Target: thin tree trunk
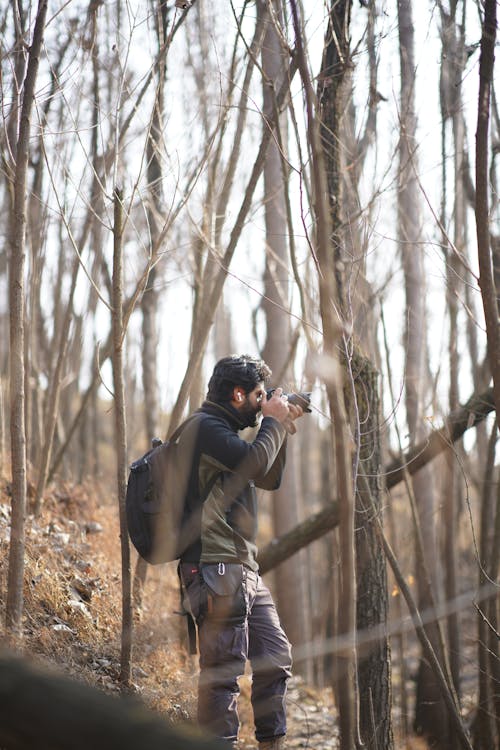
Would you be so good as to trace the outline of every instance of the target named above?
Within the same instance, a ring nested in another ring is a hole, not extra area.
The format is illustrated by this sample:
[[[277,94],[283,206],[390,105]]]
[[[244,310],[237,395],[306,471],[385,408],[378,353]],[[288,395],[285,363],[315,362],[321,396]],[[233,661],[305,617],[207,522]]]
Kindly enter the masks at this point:
[[[393,552],[384,535],[379,518],[376,516],[380,540],[399,587],[405,599],[413,621],[417,635],[430,668],[437,681],[441,695],[449,713],[460,746],[466,750],[472,750],[472,745],[466,728],[462,720],[453,687],[448,681],[430,640],[427,635],[419,610],[412,596],[409,588],[400,570]],[[370,494],[368,483],[364,476],[365,491]]]
[[[422,250],[420,244],[421,234],[419,205],[420,195],[416,173],[416,132],[414,34],[411,0],[398,0],[398,14],[401,78],[401,111],[399,157],[398,230],[401,243],[406,295],[406,334],[405,401],[411,445],[423,438],[423,413],[425,394],[427,345],[425,276]],[[435,496],[432,471],[427,467],[412,477],[413,488],[426,558],[421,560],[422,545],[416,544],[416,565],[419,570],[424,564],[432,579],[417,577],[419,589],[419,608],[424,611],[433,606],[433,601],[438,599],[440,570],[435,519]],[[426,658],[420,658],[415,714],[415,727],[418,732],[444,748],[449,746],[450,739],[445,708],[435,675]],[[438,622],[427,624],[427,634],[436,653],[443,659]]]
[[[158,364],[157,356],[158,346],[157,318],[158,310],[158,296],[155,286],[158,274],[156,266],[151,263],[140,305],[142,316],[142,341],[141,352],[142,374],[142,386],[144,401],[144,421],[147,447],[151,444],[151,440],[159,435]],[[162,162],[160,149],[163,141],[162,130],[164,80],[166,72],[166,58],[157,65],[158,78],[147,142],[147,171],[149,198],[147,206],[147,216],[152,252],[159,242],[159,219],[162,214]],[[142,605],[142,596],[148,572],[147,562],[138,556],[134,570],[132,588],[132,604],[135,609],[140,609]],[[167,29],[167,6],[161,2],[156,9],[152,2],[157,34],[160,51],[165,40]]]
[[[16,160],[13,186],[14,200],[10,218],[10,242],[11,250],[9,283],[10,329],[10,418],[12,485],[12,512],[6,611],[6,626],[13,631],[20,631],[22,626],[25,530],[26,496],[26,445],[25,422],[24,349],[24,281],[26,222],[26,191],[31,115],[44,32],[48,0],[40,0],[29,55],[25,81],[16,152]]]
[[[398,748],[398,740],[403,742],[408,738],[410,713],[409,708],[409,697],[408,682],[409,670],[407,662],[408,635],[403,628],[398,628],[396,633],[393,633],[391,640],[391,647],[395,655],[391,662],[396,665],[399,673],[399,686],[398,693],[399,697],[394,697],[394,703],[400,706],[400,717],[395,727],[396,744]],[[389,503],[385,512],[387,519],[391,547],[394,551],[396,559],[399,559],[398,548],[398,528],[393,505]],[[398,623],[403,622],[403,605],[402,598],[398,591],[390,606],[394,620]]]
[[[480,601],[477,622],[478,677],[479,689],[479,696],[476,713],[472,726],[475,750],[491,750],[496,746],[495,735],[495,709],[493,699],[494,684],[490,668],[489,629],[487,622],[487,618],[490,613],[490,599]],[[497,438],[497,426],[495,422],[489,444],[481,501],[480,536],[478,588],[480,593],[488,584],[492,565],[495,522],[495,494],[495,471],[494,467]]]
[[[498,317],[498,304],[493,272],[490,242],[489,185],[489,145],[490,98],[493,80],[494,55],[497,23],[497,0],[484,0],[484,17],[482,33],[479,75],[479,91],[478,114],[476,134],[476,196],[475,209],[479,267],[480,271],[479,280],[486,326],[488,357],[493,380],[494,398],[498,414],[500,409],[500,329]],[[497,423],[500,430],[500,420]]]
[[[46,415],[44,427],[44,438],[43,442],[33,509],[35,515],[39,515],[42,505],[43,495],[46,487],[56,424],[59,412],[59,400],[64,367],[69,339],[69,335],[73,312],[73,301],[80,265],[77,257],[73,264],[73,268],[70,291],[59,342],[58,341],[56,366],[51,379],[48,402],[46,406]]]
[[[53,447],[61,394],[61,386],[69,341],[69,336],[73,313],[74,298],[81,262],[77,252],[75,254],[71,268],[71,278],[69,291],[63,301],[62,294],[65,265],[64,258],[64,244],[61,240],[60,261],[58,271],[58,279],[55,296],[58,302],[55,313],[55,321],[52,345],[52,358],[57,362],[51,375],[45,412],[44,428],[34,505],[35,515],[40,512],[47,483],[51,478],[50,463]],[[92,200],[84,219],[78,244],[81,253],[86,243],[89,234],[93,229],[94,237],[95,258],[99,258],[101,251],[100,222],[95,219],[102,206],[102,188],[97,177],[99,169],[98,146],[98,128],[99,98],[98,75],[95,53],[93,59],[94,86],[93,90],[95,107],[93,113],[91,152],[94,175],[91,192]],[[92,17],[93,40],[95,34],[96,8]],[[83,474],[83,464],[80,462],[79,473]]]
[[[339,608],[339,635],[346,639],[346,647],[338,654],[336,690],[338,699],[341,750],[352,750],[358,741],[357,713],[357,702],[355,685],[356,663],[355,628],[355,611],[356,589],[354,542],[354,498],[352,474],[350,459],[350,439],[337,354],[337,348],[341,340],[340,325],[336,311],[340,305],[339,290],[337,285],[335,255],[331,248],[331,234],[332,218],[327,200],[328,191],[324,158],[324,146],[320,138],[320,125],[310,78],[302,43],[302,28],[296,1],[292,0],[291,5],[296,41],[297,59],[305,94],[308,134],[311,152],[311,165],[314,188],[314,211],[317,229],[316,237],[321,316],[323,324],[323,349],[325,380],[331,415],[333,420],[332,443],[335,447],[335,463],[338,493],[342,500],[339,508],[341,571],[341,584]],[[341,18],[343,13],[346,22],[341,30],[347,39],[350,3],[335,3],[332,8]]]
[[[113,336],[113,355],[112,360],[114,389],[115,421],[115,435],[117,451],[117,492],[119,511],[122,571],[122,617],[120,682],[126,687],[130,684],[131,670],[132,638],[132,611],[130,549],[128,537],[125,507],[125,498],[127,483],[127,458],[126,415],[123,370],[123,344],[125,332],[122,313],[123,299],[123,216],[122,193],[117,187],[114,192],[114,231],[112,324]]]
[[[0,475],[3,476],[4,470],[4,463],[6,459],[6,436],[5,413],[5,389],[3,377],[0,374]]]
[[[43,195],[44,173],[45,161],[43,157],[44,149],[44,128],[53,104],[57,99],[55,95],[64,58],[73,37],[69,33],[64,43],[60,48],[57,61],[52,67],[50,89],[41,109],[41,130],[38,142],[38,152],[34,164],[28,207],[29,218],[27,232],[30,248],[30,285],[26,316],[28,325],[26,353],[26,421],[29,438],[27,457],[35,467],[39,465],[41,450],[46,434],[43,423],[43,391],[40,380],[40,372],[46,337],[45,331],[44,306],[41,299],[43,270],[46,260],[45,253],[49,210]],[[54,303],[54,312],[53,341],[59,341],[58,317]],[[62,284],[54,289],[54,299],[60,297],[62,290]],[[60,256],[64,254],[60,242]],[[55,358],[49,354],[50,364]],[[53,381],[49,374],[49,382]]]
[[[286,311],[289,304],[289,270],[287,238],[284,229],[286,222],[285,190],[281,151],[277,142],[287,145],[287,130],[286,113],[279,118],[277,140],[270,143],[263,171],[265,212],[266,246],[263,307],[266,321],[266,338],[262,356],[273,371],[274,384],[287,388],[290,365],[288,360],[291,335],[290,319]],[[311,640],[310,623],[306,603],[303,554],[299,553],[296,557],[275,571],[276,597],[279,614],[288,636],[295,649],[302,654],[300,662],[295,658],[296,669],[306,676],[310,664],[304,655]],[[268,14],[265,2],[258,2],[259,21],[265,25],[265,33],[262,47],[263,99],[264,129],[275,110],[275,90],[282,82],[286,66],[276,24],[280,23],[283,14],[280,0],[273,0],[273,14]],[[279,536],[297,524],[300,518],[297,467],[297,439],[288,443],[287,471],[280,487],[272,496],[274,535]]]
[[[500,630],[498,608],[498,596],[492,596],[488,603],[487,611],[488,629],[488,650],[489,654],[490,688],[493,698],[493,714],[496,732],[496,746],[500,749],[500,696],[498,688],[500,681],[500,655],[499,634]],[[496,501],[496,509],[490,566],[488,571],[489,579],[494,581],[498,580],[500,565],[500,478],[497,470],[496,479],[497,494]]]
[[[158,296],[155,286],[157,275],[156,265],[151,266],[141,302],[142,322],[142,367],[146,438],[148,442],[158,435],[159,424],[158,379],[158,368],[157,355],[158,347],[157,318]],[[162,214],[162,145],[163,141],[162,130],[164,81],[166,70],[166,59],[158,65],[157,73],[158,77],[147,142],[147,173],[149,198],[147,206],[147,216],[152,249],[159,242],[159,221]],[[153,8],[159,49],[161,49],[167,34],[167,5],[159,2],[158,7]]]
[[[490,105],[493,71],[497,21],[497,0],[485,0],[480,59],[478,115],[476,134],[476,182],[475,209],[479,267],[480,271],[479,280],[486,326],[488,358],[493,379],[493,391],[497,414],[500,407],[500,328],[498,318],[498,301],[493,272],[490,242],[489,191],[488,154]],[[496,600],[492,599],[487,609],[490,631],[488,641],[491,653],[490,663],[493,695],[498,696],[498,680],[500,676],[498,665],[498,621]],[[499,523],[498,502],[497,507],[497,522],[495,526],[495,541],[489,574],[495,579],[498,572],[498,543]],[[496,720],[497,747],[500,743],[499,714],[499,702],[497,697],[494,701],[494,713]],[[500,430],[500,421],[497,417],[497,426]]]
[[[453,132],[453,157],[454,179],[453,222],[454,247],[461,253],[466,253],[465,232],[466,220],[464,190],[462,175],[464,169],[463,160],[465,136],[462,101],[461,82],[466,60],[465,51],[465,3],[460,24],[457,18],[457,3],[451,3],[448,14],[441,5],[442,39],[442,52],[440,68],[440,99],[442,122],[442,152],[443,174],[441,223],[443,227],[449,225],[446,213],[447,201],[447,178],[446,125],[451,121]],[[458,510],[460,506],[460,486],[458,480],[458,467],[455,455],[449,452],[446,457],[446,470],[442,489],[444,513],[444,552],[445,596],[447,601],[455,601],[457,594],[457,550]],[[450,375],[449,398],[449,412],[455,411],[459,403],[458,300],[463,293],[463,286],[459,282],[461,271],[457,254],[449,248],[449,244],[444,238],[443,245],[445,254],[449,324],[449,369]],[[460,696],[460,671],[461,653],[460,630],[460,613],[452,611],[447,618],[447,626],[450,668],[456,691]]]
[[[391,711],[391,679],[390,656],[387,628],[388,598],[385,556],[378,532],[377,523],[381,522],[381,499],[380,462],[381,458],[378,383],[378,374],[368,360],[356,355],[350,365],[355,374],[355,390],[359,452],[359,469],[367,479],[357,483],[356,502],[356,564],[357,598],[356,618],[358,634],[374,633],[378,634],[358,646],[358,668],[360,731],[363,746],[370,750],[390,750],[393,746]],[[370,489],[370,497],[365,493],[365,480]]]
[[[219,302],[226,277],[247,215],[250,209],[253,196],[264,166],[267,149],[273,133],[277,125],[273,117],[268,127],[264,132],[256,159],[246,188],[244,197],[234,224],[231,233],[225,252],[220,262],[220,267],[213,284],[204,296],[205,301],[200,316],[200,325],[193,340],[192,351],[180,389],[177,400],[172,411],[169,427],[170,433],[180,423],[189,395],[190,389],[205,350],[217,306]],[[295,71],[295,65],[293,61],[277,96],[277,108],[281,107],[288,94],[291,80]]]

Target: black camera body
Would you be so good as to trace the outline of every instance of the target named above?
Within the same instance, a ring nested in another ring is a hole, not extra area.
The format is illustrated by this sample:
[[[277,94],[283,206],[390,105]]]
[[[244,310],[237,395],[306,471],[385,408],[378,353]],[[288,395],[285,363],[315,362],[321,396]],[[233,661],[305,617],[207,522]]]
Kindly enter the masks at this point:
[[[309,408],[311,401],[311,392],[288,393],[282,392],[287,398],[288,402],[294,405],[299,406],[303,409],[304,413],[310,413],[313,411]],[[271,398],[276,389],[275,387],[270,389],[266,390],[266,394],[267,400]]]

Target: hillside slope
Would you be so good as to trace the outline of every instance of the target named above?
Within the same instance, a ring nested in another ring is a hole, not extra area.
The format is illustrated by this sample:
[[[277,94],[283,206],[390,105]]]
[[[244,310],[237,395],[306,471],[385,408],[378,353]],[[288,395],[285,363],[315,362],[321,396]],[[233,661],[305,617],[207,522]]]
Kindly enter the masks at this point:
[[[111,693],[119,693],[121,609],[120,546],[117,506],[110,500],[107,492],[96,484],[83,486],[59,483],[51,488],[39,517],[28,516],[26,529],[24,637],[14,646],[26,655],[55,665],[66,674]],[[185,620],[176,613],[179,606],[175,564],[149,567],[141,607],[135,610],[132,690],[146,705],[176,723],[193,720],[196,709],[197,658],[188,655],[186,648]],[[301,684],[300,680],[294,678],[289,695],[289,747],[335,748],[337,744],[334,716],[328,692],[322,694]],[[3,629],[7,580],[10,515],[9,485],[4,479],[0,485],[0,561],[1,569],[0,604]],[[241,748],[255,748],[249,700],[250,676],[246,675],[241,681],[240,715],[242,719]]]

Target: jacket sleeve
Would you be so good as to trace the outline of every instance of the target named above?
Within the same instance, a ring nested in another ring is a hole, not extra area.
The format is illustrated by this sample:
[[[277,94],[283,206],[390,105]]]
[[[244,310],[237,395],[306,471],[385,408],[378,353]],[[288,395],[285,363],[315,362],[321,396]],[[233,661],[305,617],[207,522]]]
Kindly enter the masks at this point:
[[[283,425],[272,417],[264,417],[254,441],[250,443],[242,439],[221,420],[209,418],[203,421],[201,426],[200,443],[201,452],[211,459],[222,470],[236,474],[246,481],[253,480],[257,486],[269,489],[277,488],[284,467],[286,454],[285,445],[286,430]]]
[[[275,490],[279,488],[286,461],[286,449],[287,441],[285,436],[277,455],[272,465],[266,473],[255,477],[254,481],[256,486],[262,489],[269,490]]]

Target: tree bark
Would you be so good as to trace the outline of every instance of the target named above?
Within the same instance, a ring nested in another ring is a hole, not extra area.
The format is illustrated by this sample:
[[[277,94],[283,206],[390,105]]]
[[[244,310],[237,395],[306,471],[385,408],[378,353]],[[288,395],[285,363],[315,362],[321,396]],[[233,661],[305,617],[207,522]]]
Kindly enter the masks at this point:
[[[395,576],[398,585],[404,597],[412,617],[416,632],[429,667],[437,683],[441,695],[448,711],[448,715],[456,734],[457,741],[464,750],[473,750],[468,732],[462,720],[458,703],[452,686],[447,680],[446,676],[441,667],[440,661],[428,636],[418,608],[414,601],[409,588],[400,570],[393,552],[384,536],[380,522],[378,528],[381,542],[384,548],[385,554]]]
[[[490,684],[490,688],[493,699],[493,715],[495,723],[497,748],[500,748],[500,696],[498,690],[498,686],[500,682],[500,647],[499,643],[500,621],[498,607],[498,596],[492,596],[488,602],[486,611],[488,626],[488,641]],[[491,557],[488,572],[489,579],[494,581],[498,580],[500,565],[500,482],[497,478],[496,489],[496,507]]]
[[[401,247],[405,284],[406,308],[406,323],[405,402],[409,435],[413,444],[423,437],[423,417],[426,394],[427,335],[425,270],[421,244],[420,193],[416,171],[416,149],[417,121],[415,102],[415,71],[413,14],[411,0],[398,0],[398,17],[401,79],[398,208],[398,233]],[[439,600],[440,570],[435,519],[435,497],[434,480],[431,468],[427,466],[412,476],[412,485],[426,558],[421,560],[422,546],[416,543],[415,564],[420,571],[425,564],[428,576],[417,576],[420,609],[424,611],[433,606],[434,600]],[[449,747],[450,740],[445,706],[434,674],[425,658],[420,658],[415,713],[415,730],[442,748]],[[427,634],[436,653],[443,659],[438,621],[427,624]]]
[[[466,254],[466,241],[465,237],[466,223],[465,200],[463,183],[465,135],[462,100],[461,82],[466,61],[465,48],[465,5],[461,22],[457,18],[457,3],[451,3],[449,14],[441,7],[442,31],[442,55],[441,62],[440,95],[443,135],[443,172],[442,227],[449,225],[446,215],[447,195],[447,160],[445,150],[446,139],[445,132],[447,122],[451,119],[453,134],[454,197],[453,206],[453,243],[458,252]],[[444,550],[445,596],[447,601],[455,601],[458,592],[457,579],[458,575],[457,536],[460,501],[460,485],[458,481],[459,467],[450,452],[446,458],[446,476],[443,489],[444,523]],[[451,250],[445,238],[443,242],[446,267],[447,291],[447,302],[449,317],[449,367],[450,375],[449,398],[449,412],[455,411],[459,403],[459,314],[458,300],[463,293],[463,286],[460,282],[461,273],[460,262],[455,251]],[[460,696],[460,665],[461,661],[460,612],[451,612],[447,619],[450,668],[456,691]]]
[[[125,499],[127,484],[127,455],[126,414],[123,373],[123,344],[125,332],[123,321],[123,261],[122,257],[123,235],[123,214],[122,191],[115,187],[114,196],[114,232],[112,322],[113,348],[112,364],[113,372],[116,451],[117,459],[117,491],[120,527],[122,583],[122,621],[121,644],[121,663],[120,680],[123,686],[128,686],[130,682],[131,672],[132,637],[132,606],[130,553],[125,506]]]
[[[48,0],[40,0],[28,59],[16,151],[16,160],[13,187],[14,198],[10,218],[10,239],[11,255],[9,267],[10,345],[10,418],[12,485],[12,513],[6,610],[6,626],[13,631],[20,631],[22,625],[25,530],[26,496],[26,449],[25,416],[24,351],[24,281],[26,226],[26,191],[31,115],[35,94],[35,87],[44,33]]]
[[[479,94],[476,136],[476,194],[475,209],[479,267],[480,271],[479,280],[486,326],[488,357],[493,380],[494,397],[497,413],[500,408],[500,332],[497,293],[494,280],[490,241],[489,186],[489,169],[488,171],[490,102],[493,79],[494,56],[497,22],[497,0],[484,0],[484,16],[482,32],[479,74]],[[500,422],[497,423],[500,430]]]
[[[142,322],[142,372],[145,413],[145,427],[148,446],[151,439],[159,435],[158,368],[157,354],[158,348],[157,318],[158,296],[155,285],[158,275],[156,266],[151,265],[141,302]],[[157,72],[158,78],[147,142],[147,170],[149,197],[147,208],[148,225],[152,249],[157,245],[159,238],[159,222],[162,215],[162,161],[161,150],[163,141],[162,132],[164,78],[166,73],[166,62],[164,59],[158,66]],[[166,5],[161,3],[155,10],[155,20],[159,49],[161,49],[166,36]]]
[[[355,687],[356,659],[355,632],[355,611],[356,589],[354,541],[354,498],[351,462],[351,443],[343,394],[343,386],[336,349],[342,340],[341,322],[337,314],[341,301],[336,275],[336,250],[332,251],[331,230],[333,222],[327,197],[329,193],[325,163],[325,144],[321,141],[320,119],[324,114],[321,103],[316,103],[302,44],[302,29],[296,2],[292,0],[291,4],[297,51],[297,58],[305,96],[308,138],[310,143],[312,176],[314,197],[313,208],[316,225],[316,255],[319,281],[320,309],[323,326],[323,353],[325,382],[333,425],[331,437],[335,453],[335,465],[338,495],[342,498],[339,508],[341,571],[339,614],[339,634],[346,639],[346,647],[338,654],[335,686],[339,708],[341,750],[352,750],[358,741],[357,710],[357,699]],[[337,18],[342,19],[339,29],[342,49],[347,48],[351,2],[332,3],[330,24],[334,24]],[[326,42],[333,46],[333,28],[329,25]],[[339,169],[335,158],[332,167]],[[336,190],[332,197],[339,199]],[[342,69],[335,71],[341,76]],[[342,110],[336,109],[336,116]],[[333,121],[328,119],[330,128]],[[334,75],[329,84],[335,80]]]
[[[357,597],[356,620],[358,633],[377,633],[369,641],[358,646],[358,669],[360,733],[363,744],[368,750],[390,750],[393,746],[391,711],[391,677],[390,654],[387,630],[388,600],[386,562],[377,524],[382,523],[381,498],[380,462],[381,458],[378,381],[378,374],[368,359],[356,355],[350,365],[355,373],[355,388],[358,438],[359,444],[359,471],[365,478],[361,481],[357,477],[356,496],[356,563]]]
[[[481,599],[477,620],[478,697],[476,713],[472,725],[472,731],[475,750],[490,750],[498,746],[496,741],[495,710],[493,698],[495,692],[490,665],[489,631],[490,599]],[[489,578],[492,568],[495,522],[495,457],[497,438],[497,426],[495,422],[489,443],[481,501],[480,534],[478,584],[478,591],[482,592],[489,582]]]
[[[290,364],[288,360],[291,336],[290,320],[287,311],[289,304],[289,270],[287,237],[284,228],[286,224],[285,183],[282,161],[287,155],[280,152],[279,142],[286,149],[287,137],[286,113],[278,118],[279,137],[269,144],[263,172],[266,240],[263,307],[266,323],[266,338],[262,354],[263,358],[273,371],[274,383],[287,389]],[[303,656],[300,662],[294,659],[297,670],[305,677],[310,664],[305,655],[311,639],[310,618],[307,611],[305,575],[303,554],[299,553],[284,566],[279,566],[275,572],[276,601],[281,621],[292,644]],[[258,11],[265,30],[262,47],[263,127],[268,128],[267,123],[275,112],[276,90],[280,86],[287,68],[276,25],[281,24],[282,8],[280,0],[273,0],[273,14],[268,13],[265,2],[258,2]],[[279,489],[272,493],[273,524],[274,534],[278,537],[297,524],[300,517],[297,468],[297,437],[289,441],[287,449],[287,469]]]
[[[73,301],[80,265],[79,261],[75,258],[72,271],[71,285],[68,296],[67,307],[64,316],[60,339],[58,343],[56,363],[49,389],[49,397],[46,407],[46,413],[44,425],[44,438],[42,446],[33,510],[35,515],[39,514],[42,506],[43,496],[47,482],[51,455],[56,425],[59,414],[59,403],[61,384],[69,339],[69,335],[73,312]]]

